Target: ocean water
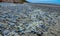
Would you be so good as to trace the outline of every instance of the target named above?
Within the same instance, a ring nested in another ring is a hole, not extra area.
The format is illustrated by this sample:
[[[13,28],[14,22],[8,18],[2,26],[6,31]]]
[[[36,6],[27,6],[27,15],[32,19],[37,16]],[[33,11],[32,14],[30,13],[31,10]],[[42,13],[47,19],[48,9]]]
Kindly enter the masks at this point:
[[[32,3],[42,3],[53,4],[60,4],[60,0],[25,0]]]

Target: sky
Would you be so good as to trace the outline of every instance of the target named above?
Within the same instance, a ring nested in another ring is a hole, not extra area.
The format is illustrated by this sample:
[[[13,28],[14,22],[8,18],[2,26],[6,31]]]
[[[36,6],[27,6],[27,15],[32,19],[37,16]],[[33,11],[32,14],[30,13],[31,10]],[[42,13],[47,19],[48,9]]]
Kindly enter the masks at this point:
[[[56,4],[60,4],[60,0],[25,0],[32,3],[45,3]]]

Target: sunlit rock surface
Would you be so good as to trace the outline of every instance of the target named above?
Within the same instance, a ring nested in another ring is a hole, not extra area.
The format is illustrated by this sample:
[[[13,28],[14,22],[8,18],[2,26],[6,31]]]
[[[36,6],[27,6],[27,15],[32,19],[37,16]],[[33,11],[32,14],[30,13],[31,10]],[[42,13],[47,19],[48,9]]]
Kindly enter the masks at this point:
[[[43,36],[59,36],[60,35],[60,13],[59,12],[60,12],[59,10],[57,11],[52,9],[56,9],[56,8],[48,8],[49,7],[45,8],[45,7],[35,7],[27,4],[12,4],[12,3],[0,3],[0,34],[1,36],[25,36],[25,35],[28,36],[29,35],[29,36],[34,36],[35,35],[35,36],[38,36],[36,34],[39,34]],[[28,33],[27,35],[25,34]],[[29,34],[29,33],[31,33]],[[30,35],[30,34],[32,34]],[[5,5],[6,4],[6,5]],[[9,5],[10,4],[10,5]],[[50,10],[49,10],[50,9]],[[32,35],[33,34],[33,35]],[[43,34],[43,35],[42,34]]]

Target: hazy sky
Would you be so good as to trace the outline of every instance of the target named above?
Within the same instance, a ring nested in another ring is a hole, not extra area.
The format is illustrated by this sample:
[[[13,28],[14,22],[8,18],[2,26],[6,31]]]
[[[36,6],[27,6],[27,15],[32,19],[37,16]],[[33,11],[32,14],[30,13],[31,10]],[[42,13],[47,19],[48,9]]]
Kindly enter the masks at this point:
[[[56,4],[60,4],[60,0],[26,0],[32,3],[51,3]]]

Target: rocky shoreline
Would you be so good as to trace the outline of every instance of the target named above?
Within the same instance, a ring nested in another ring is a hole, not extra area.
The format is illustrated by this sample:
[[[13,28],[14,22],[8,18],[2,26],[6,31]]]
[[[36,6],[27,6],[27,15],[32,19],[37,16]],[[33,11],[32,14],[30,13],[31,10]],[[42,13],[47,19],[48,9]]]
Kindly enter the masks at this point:
[[[36,34],[40,34],[41,36],[46,35],[46,36],[59,36],[60,33],[60,28],[59,28],[60,26],[59,27],[60,23],[59,22],[60,21],[60,13],[59,13],[60,11],[48,10],[49,8],[43,8],[43,7],[34,7],[35,6],[27,5],[27,4],[18,4],[17,6],[16,4],[12,4],[12,6],[10,5],[10,6],[4,6],[4,5],[3,6],[0,4],[0,36],[23,36],[24,35],[25,36],[26,33],[29,33],[29,35],[28,34],[26,36],[33,36],[36,35],[37,36]],[[5,4],[3,3],[3,4]],[[54,9],[52,8],[52,9]],[[44,34],[42,35],[42,34]],[[31,35],[30,35],[31,34]]]

